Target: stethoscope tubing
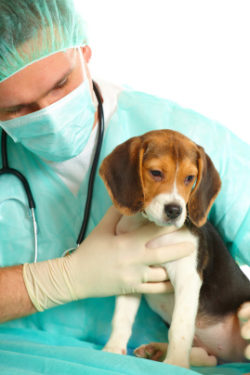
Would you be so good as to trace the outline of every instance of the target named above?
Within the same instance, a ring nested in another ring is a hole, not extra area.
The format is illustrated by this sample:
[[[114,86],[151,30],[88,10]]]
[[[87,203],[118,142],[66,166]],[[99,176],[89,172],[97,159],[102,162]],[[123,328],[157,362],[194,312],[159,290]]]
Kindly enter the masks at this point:
[[[93,88],[98,101],[98,116],[99,122],[98,133],[98,137],[94,156],[93,163],[91,169],[89,178],[87,195],[86,200],[82,225],[77,239],[77,248],[84,239],[86,234],[92,202],[93,190],[96,173],[99,159],[103,140],[104,130],[104,115],[101,96],[97,86],[93,80]]]
[[[98,131],[98,135],[96,147],[93,162],[90,173],[89,179],[86,199],[83,219],[81,227],[76,243],[77,247],[78,247],[85,237],[89,219],[91,209],[93,193],[94,183],[103,140],[104,130],[104,115],[101,95],[97,86],[93,80],[93,87],[96,97],[98,101],[98,118],[99,122]],[[2,129],[1,150],[2,163],[2,167],[0,170],[0,176],[6,174],[14,175],[22,184],[25,191],[29,207],[31,211],[33,226],[35,249],[35,257],[34,261],[36,262],[37,258],[37,224],[35,214],[35,201],[29,184],[27,179],[22,173],[15,169],[9,167],[7,151],[7,134],[4,129]]]

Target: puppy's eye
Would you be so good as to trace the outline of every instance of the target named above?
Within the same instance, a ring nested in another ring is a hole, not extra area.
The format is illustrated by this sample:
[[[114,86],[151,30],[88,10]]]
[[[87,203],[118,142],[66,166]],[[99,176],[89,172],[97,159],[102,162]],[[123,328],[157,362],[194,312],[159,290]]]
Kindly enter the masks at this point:
[[[186,185],[187,185],[193,181],[194,180],[194,176],[192,175],[190,175],[186,177],[184,182],[185,184]]]
[[[155,181],[161,181],[163,178],[163,173],[159,170],[150,170],[150,174],[151,174]]]

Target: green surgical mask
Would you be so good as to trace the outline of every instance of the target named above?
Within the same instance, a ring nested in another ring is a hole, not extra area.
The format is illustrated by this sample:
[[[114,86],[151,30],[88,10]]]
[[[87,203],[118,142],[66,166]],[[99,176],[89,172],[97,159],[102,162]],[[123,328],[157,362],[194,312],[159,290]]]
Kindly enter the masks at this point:
[[[6,121],[0,123],[6,132],[16,143],[20,143],[26,148],[38,156],[46,160],[59,162],[70,159],[76,156],[83,150],[87,143],[93,127],[94,123],[96,108],[92,101],[89,83],[85,69],[84,74],[84,81],[75,89],[70,93],[58,101],[40,110],[21,117],[16,118]]]

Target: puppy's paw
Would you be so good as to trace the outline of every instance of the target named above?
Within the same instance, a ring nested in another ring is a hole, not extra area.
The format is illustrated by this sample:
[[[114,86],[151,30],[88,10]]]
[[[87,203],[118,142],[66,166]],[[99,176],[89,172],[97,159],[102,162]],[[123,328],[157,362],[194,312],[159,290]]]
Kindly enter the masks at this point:
[[[198,347],[192,347],[190,355],[190,362],[192,366],[216,366],[217,364],[217,359],[215,356],[211,355],[208,354],[205,349]]]
[[[117,346],[105,346],[102,350],[106,352],[108,352],[118,354],[126,355],[127,353],[127,352],[126,348],[121,348]]]
[[[140,346],[134,350],[134,355],[138,357],[162,362],[165,358],[166,356],[168,345],[167,343],[154,343],[154,342],[149,344]]]

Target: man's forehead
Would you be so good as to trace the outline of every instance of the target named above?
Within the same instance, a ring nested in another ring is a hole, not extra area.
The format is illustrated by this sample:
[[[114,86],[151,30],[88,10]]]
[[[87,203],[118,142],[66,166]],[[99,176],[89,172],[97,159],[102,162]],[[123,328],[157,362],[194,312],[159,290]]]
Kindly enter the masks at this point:
[[[73,68],[75,61],[75,50],[71,49],[64,52],[59,52],[31,64],[7,79],[0,83],[0,108],[6,108],[22,104],[34,102],[36,98],[38,98],[45,94]]]

